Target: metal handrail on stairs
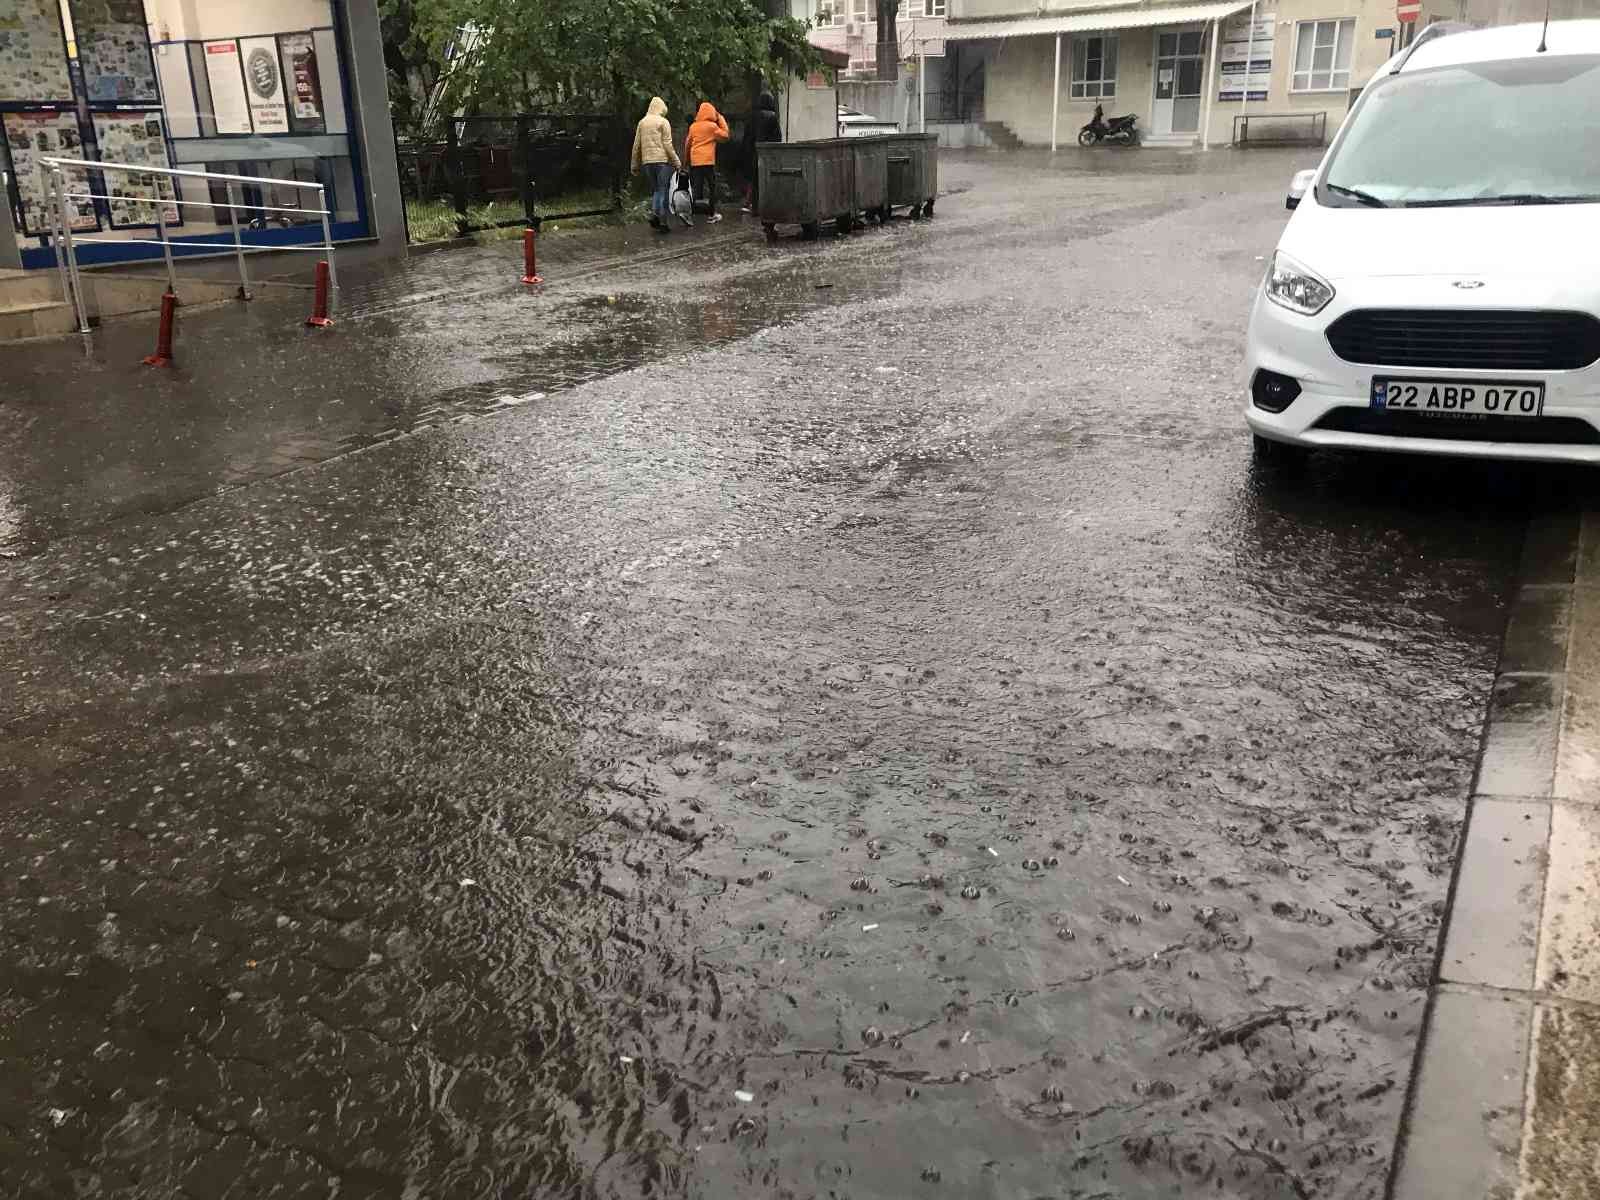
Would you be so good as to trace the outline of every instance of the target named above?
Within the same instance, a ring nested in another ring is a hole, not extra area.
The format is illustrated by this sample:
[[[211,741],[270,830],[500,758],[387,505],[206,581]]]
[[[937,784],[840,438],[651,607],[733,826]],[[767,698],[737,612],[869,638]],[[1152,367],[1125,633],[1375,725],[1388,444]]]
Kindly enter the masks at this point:
[[[71,298],[81,334],[90,332],[76,252],[77,243],[128,245],[122,239],[73,237],[69,200],[116,200],[153,206],[167,274],[169,293],[176,295],[177,286],[172,247],[216,246],[213,242],[170,240],[166,220],[166,206],[224,207],[229,210],[242,299],[250,299],[245,253],[309,250],[321,252],[328,265],[330,312],[338,293],[330,219],[325,184],[272,177],[257,177],[79,159],[44,156],[39,161],[48,172],[45,192],[53,200],[54,228],[50,230],[64,295]],[[171,179],[192,178],[225,185],[228,199],[222,206],[209,197],[204,201],[181,199],[174,182],[170,199],[157,184],[155,197],[106,195],[94,192],[86,177],[83,191],[69,191],[66,176],[69,169],[155,176]],[[323,238],[321,246],[246,246],[242,240],[238,213],[242,210],[293,213],[320,216]],[[314,191],[317,195],[317,208],[287,208],[239,203],[238,186],[244,184]]]

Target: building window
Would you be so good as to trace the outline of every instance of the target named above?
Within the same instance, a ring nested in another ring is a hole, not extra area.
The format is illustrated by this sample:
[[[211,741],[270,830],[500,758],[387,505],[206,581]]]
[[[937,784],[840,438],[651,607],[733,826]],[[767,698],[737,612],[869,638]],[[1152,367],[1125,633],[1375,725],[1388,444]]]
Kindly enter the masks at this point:
[[[1074,37],[1070,95],[1071,99],[1093,99],[1114,98],[1116,90],[1117,66],[1117,39],[1113,36]]]
[[[923,0],[923,17],[944,17],[946,13],[946,0]]]
[[[1346,91],[1350,85],[1350,72],[1353,50],[1355,19],[1303,21],[1297,24],[1295,59],[1291,88],[1297,92]]]
[[[853,0],[852,7],[852,16],[854,21],[859,22],[866,22],[868,10],[867,0]]]

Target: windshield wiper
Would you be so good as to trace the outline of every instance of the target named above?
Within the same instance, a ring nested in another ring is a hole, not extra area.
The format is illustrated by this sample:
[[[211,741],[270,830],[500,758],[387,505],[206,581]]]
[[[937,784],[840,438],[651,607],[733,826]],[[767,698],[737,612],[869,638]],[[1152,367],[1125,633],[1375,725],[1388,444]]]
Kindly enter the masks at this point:
[[[1389,207],[1388,203],[1373,195],[1362,190],[1326,182],[1322,185],[1329,191],[1337,195],[1351,199],[1362,205],[1370,207],[1383,208]]]
[[[1512,193],[1501,195],[1409,201],[1403,205],[1409,208],[1491,206],[1549,205],[1592,203],[1600,203],[1600,195],[1556,195],[1536,193]]]

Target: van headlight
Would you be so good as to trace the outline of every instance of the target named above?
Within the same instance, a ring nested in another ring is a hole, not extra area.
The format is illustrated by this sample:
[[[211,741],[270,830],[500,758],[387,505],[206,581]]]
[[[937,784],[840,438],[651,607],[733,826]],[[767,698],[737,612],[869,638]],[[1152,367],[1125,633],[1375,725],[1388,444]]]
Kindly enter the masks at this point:
[[[1335,291],[1331,284],[1307,268],[1281,252],[1276,252],[1266,278],[1264,286],[1269,299],[1283,307],[1302,315],[1315,315],[1328,305],[1334,297]]]

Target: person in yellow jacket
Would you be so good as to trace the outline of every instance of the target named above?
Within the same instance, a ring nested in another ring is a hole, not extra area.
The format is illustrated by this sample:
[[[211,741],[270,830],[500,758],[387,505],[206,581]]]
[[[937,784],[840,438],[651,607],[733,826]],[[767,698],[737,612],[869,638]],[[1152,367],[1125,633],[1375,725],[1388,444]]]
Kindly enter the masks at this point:
[[[710,211],[709,223],[717,223],[723,218],[716,210],[716,163],[717,143],[729,141],[730,133],[726,119],[708,102],[702,102],[686,135],[685,149],[690,171],[694,199],[707,202]]]
[[[650,223],[660,232],[669,233],[670,190],[676,172],[682,165],[674,147],[670,123],[666,117],[667,105],[659,96],[649,102],[646,116],[638,122],[632,150],[632,174],[637,175],[644,168],[652,188]]]

